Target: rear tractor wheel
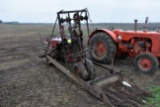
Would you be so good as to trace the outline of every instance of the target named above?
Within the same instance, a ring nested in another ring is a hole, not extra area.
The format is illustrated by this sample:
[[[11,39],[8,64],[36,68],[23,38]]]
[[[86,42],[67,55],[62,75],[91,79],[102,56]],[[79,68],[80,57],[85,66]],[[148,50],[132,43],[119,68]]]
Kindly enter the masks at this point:
[[[92,53],[91,51],[91,56],[95,61],[105,63],[110,63],[112,58],[115,56],[116,52],[116,45],[115,43],[110,36],[111,35],[109,35],[105,33],[99,32],[100,33],[96,33],[91,39],[90,44],[91,49],[93,49]]]
[[[158,69],[159,65],[158,59],[151,53],[144,52],[144,53],[139,54],[135,59],[135,66],[137,70],[143,73],[148,74],[152,74]]]

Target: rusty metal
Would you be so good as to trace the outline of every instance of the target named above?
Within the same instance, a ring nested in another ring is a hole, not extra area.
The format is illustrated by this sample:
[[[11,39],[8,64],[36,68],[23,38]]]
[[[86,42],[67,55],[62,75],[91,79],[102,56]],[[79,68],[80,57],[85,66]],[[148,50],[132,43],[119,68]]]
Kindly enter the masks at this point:
[[[50,62],[63,72],[65,74],[73,80],[91,93],[95,96],[103,101],[112,107],[140,107],[145,104],[146,98],[147,97],[151,97],[153,96],[149,93],[140,89],[134,84],[132,80],[125,76],[120,73],[115,73],[108,75],[104,75],[100,77],[98,77],[93,80],[88,81],[84,81],[80,78],[79,78],[75,75],[68,69],[56,61],[56,60],[49,56],[47,56]]]
[[[54,65],[70,78],[76,82],[95,96],[106,103],[107,104],[112,107],[141,107],[146,99],[146,97],[151,97],[150,93],[149,93],[138,88],[133,82],[133,81],[128,78],[117,71],[113,68],[113,59],[112,60],[110,68],[106,66],[97,62],[94,62],[88,58],[87,52],[91,50],[87,48],[83,49],[84,48],[83,44],[83,40],[82,36],[83,36],[81,28],[81,21],[86,19],[86,23],[88,34],[89,37],[88,15],[88,13],[87,9],[82,9],[84,10],[68,11],[59,11],[57,14],[57,19],[59,23],[59,27],[61,39],[61,42],[56,42],[57,44],[53,46],[49,46],[52,41],[50,38],[48,45],[49,44],[47,48],[50,52],[45,53],[44,57],[46,58],[48,63],[52,63]],[[71,38],[71,44],[67,43],[67,38],[65,33],[63,23],[65,22],[69,25],[68,30],[70,34]],[[94,68],[98,66],[102,68],[107,72],[101,75],[96,76],[95,74],[96,74],[100,73],[95,70],[96,69]],[[75,33],[75,29],[79,31],[79,35]],[[65,13],[66,17],[66,18],[61,17],[63,13],[64,15]],[[85,12],[85,16],[80,15]],[[71,13],[74,14],[72,18]],[[72,22],[74,22],[75,26]],[[95,64],[97,65],[93,65],[93,63]],[[48,49],[51,48],[50,50]]]

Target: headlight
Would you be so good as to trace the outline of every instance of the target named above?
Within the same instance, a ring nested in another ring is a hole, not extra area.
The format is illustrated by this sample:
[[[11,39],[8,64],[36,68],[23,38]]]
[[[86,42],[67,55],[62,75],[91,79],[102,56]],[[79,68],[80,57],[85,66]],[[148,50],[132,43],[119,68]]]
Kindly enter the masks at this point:
[[[120,40],[122,40],[122,36],[119,35],[118,38]]]

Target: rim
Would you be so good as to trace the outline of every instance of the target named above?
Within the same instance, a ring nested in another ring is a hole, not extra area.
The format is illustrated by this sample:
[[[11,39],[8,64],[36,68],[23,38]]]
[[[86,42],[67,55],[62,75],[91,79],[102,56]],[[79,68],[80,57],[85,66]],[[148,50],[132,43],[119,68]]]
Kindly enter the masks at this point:
[[[106,55],[106,50],[107,52],[106,48],[106,45],[103,43],[105,42],[99,41],[95,44],[95,52],[98,57],[104,57],[102,56]]]
[[[139,64],[139,66],[145,70],[149,70],[152,66],[152,64],[151,60],[147,58],[142,58],[144,59],[140,59]]]

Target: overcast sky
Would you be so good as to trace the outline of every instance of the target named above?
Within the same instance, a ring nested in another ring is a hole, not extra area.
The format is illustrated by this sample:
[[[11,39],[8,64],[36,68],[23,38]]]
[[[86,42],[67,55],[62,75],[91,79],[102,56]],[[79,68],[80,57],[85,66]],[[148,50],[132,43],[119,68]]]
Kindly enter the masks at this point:
[[[0,5],[1,3],[0,10],[0,19],[4,21],[9,21],[30,22],[42,22],[53,23],[55,20],[56,16],[56,12],[63,9],[66,10],[73,10],[82,9],[87,7],[90,13],[91,18],[93,22],[128,22],[132,23],[134,19],[138,19],[140,23],[141,22],[144,22],[146,16],[150,17],[149,18],[149,22],[160,22],[160,0],[0,0]]]

